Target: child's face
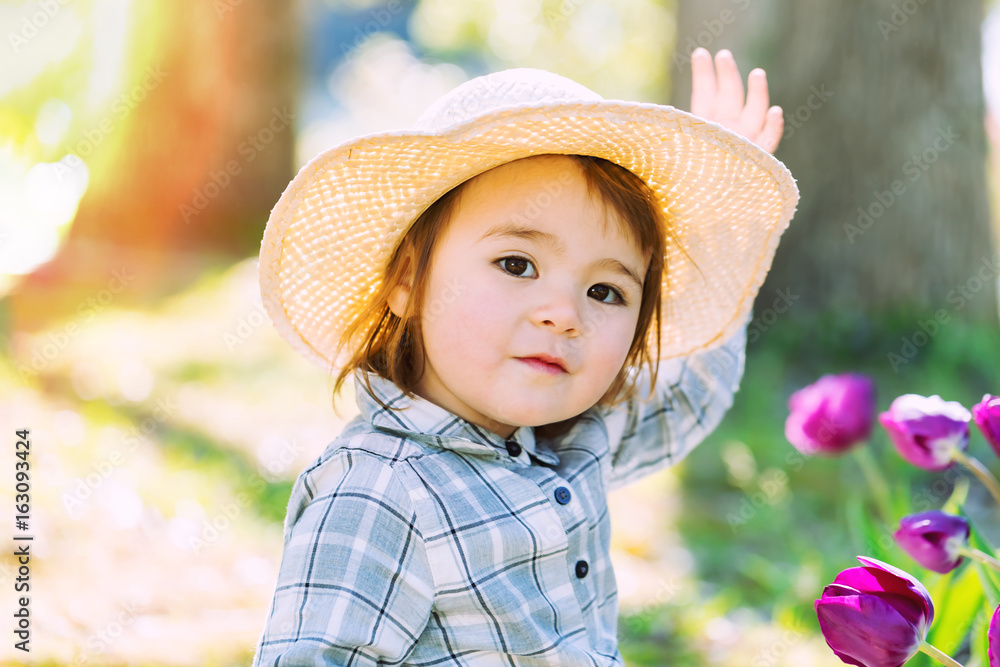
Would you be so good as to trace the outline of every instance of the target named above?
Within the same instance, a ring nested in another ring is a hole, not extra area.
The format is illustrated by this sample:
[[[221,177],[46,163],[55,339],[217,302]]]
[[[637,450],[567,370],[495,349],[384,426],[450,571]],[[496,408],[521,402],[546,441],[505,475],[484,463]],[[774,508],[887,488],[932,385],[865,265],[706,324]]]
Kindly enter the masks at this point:
[[[614,219],[603,232],[604,206],[589,197],[583,175],[569,158],[562,156],[537,156],[502,165],[481,175],[470,183],[434,253],[421,317],[427,363],[415,393],[465,419],[507,438],[520,426],[536,426],[568,419],[596,405],[622,368],[636,329],[643,286],[613,267],[618,261],[641,282],[649,261],[631,241],[619,235]],[[554,243],[506,235],[483,235],[506,224],[554,236]],[[548,372],[520,359],[543,353],[564,359],[568,371]],[[394,313],[401,314],[406,292],[404,288],[389,301]]]

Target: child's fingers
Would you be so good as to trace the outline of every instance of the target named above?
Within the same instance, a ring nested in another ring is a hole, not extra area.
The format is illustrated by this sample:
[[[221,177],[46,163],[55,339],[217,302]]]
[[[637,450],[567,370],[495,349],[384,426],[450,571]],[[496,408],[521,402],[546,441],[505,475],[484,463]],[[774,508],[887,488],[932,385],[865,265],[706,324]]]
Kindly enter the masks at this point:
[[[691,55],[692,79],[691,112],[696,115],[711,119],[714,112],[716,93],[716,81],[715,70],[710,53],[704,47],[698,47]]]
[[[739,121],[744,101],[744,91],[742,81],[735,61],[730,51],[722,48],[716,55],[715,62],[718,75],[718,92],[716,104],[716,114],[720,123],[727,127],[734,128]]]
[[[751,136],[762,131],[768,107],[768,92],[765,73],[763,69],[757,68],[750,72],[748,79],[748,89],[746,103],[741,115],[741,124]]]
[[[758,146],[773,154],[780,141],[783,131],[783,113],[781,107],[777,106],[773,106],[767,111],[764,127],[756,142]]]

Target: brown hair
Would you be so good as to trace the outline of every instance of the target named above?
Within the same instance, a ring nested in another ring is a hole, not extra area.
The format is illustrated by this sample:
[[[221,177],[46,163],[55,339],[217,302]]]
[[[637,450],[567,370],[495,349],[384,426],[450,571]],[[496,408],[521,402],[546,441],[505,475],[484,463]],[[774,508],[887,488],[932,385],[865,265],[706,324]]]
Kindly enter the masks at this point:
[[[349,324],[341,338],[338,351],[352,339],[360,338],[362,342],[338,375],[333,391],[334,398],[348,375],[358,368],[373,372],[393,382],[411,399],[423,371],[425,360],[420,316],[435,243],[444,233],[464,190],[473,179],[469,179],[445,193],[420,215],[403,237],[387,264],[383,280],[360,315]],[[656,381],[659,361],[661,290],[665,251],[665,238],[674,231],[655,194],[646,182],[624,167],[603,158],[580,155],[566,155],[580,168],[587,184],[588,192],[616,214],[619,231],[635,243],[650,260],[644,280],[636,331],[623,367],[597,405],[609,407],[635,396],[638,373],[629,373],[647,363],[650,367],[650,398]],[[388,299],[397,285],[404,284],[408,277],[412,279],[409,297],[402,317],[397,317],[389,308]],[[580,419],[578,415],[561,422],[535,427],[539,437],[558,436],[569,430]],[[649,328],[655,322],[655,364],[646,343]],[[390,409],[376,397],[381,406]]]

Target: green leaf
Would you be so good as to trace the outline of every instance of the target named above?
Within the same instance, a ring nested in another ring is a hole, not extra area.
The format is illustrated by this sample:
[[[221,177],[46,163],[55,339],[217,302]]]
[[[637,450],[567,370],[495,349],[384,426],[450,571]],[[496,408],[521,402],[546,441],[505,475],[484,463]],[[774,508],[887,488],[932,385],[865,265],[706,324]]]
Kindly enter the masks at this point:
[[[959,512],[967,521],[970,526],[970,546],[981,549],[987,553],[996,556],[997,554],[996,549],[988,539],[977,527],[975,523],[969,515],[960,506]]]
[[[979,577],[984,592],[989,603],[995,607],[1000,605],[1000,584],[990,568],[976,561],[973,565]]]
[[[1000,575],[992,568],[974,560],[973,565],[978,573],[987,599],[992,607],[1000,606]],[[958,508],[959,513],[967,520],[970,528],[969,546],[995,556],[996,551],[990,542],[978,529],[972,519],[966,514],[962,508]]]
[[[886,529],[878,524],[867,511],[863,497],[857,494],[850,494],[847,498],[846,508],[848,524],[856,546],[860,550],[860,554],[872,557],[887,563],[891,557],[888,550],[882,545],[887,544],[891,546],[894,542]]]
[[[957,577],[953,576],[956,570],[940,578],[931,593],[935,606],[935,616],[927,641],[946,654],[954,655],[962,644],[972,627],[977,615],[982,610],[984,601],[983,591],[975,569],[971,567],[965,567]]]
[[[977,664],[985,667],[989,665],[988,650],[988,633],[989,625],[993,612],[993,608],[984,600],[980,613],[976,620],[971,639],[971,653]]]
[[[969,479],[966,477],[961,477],[956,482],[952,494],[942,507],[940,511],[950,514],[959,514],[967,498],[969,487]]]
[[[927,585],[927,589],[931,596],[936,610],[946,604],[949,591],[954,582],[956,570],[950,572],[942,575],[941,574],[939,579],[931,585]]]

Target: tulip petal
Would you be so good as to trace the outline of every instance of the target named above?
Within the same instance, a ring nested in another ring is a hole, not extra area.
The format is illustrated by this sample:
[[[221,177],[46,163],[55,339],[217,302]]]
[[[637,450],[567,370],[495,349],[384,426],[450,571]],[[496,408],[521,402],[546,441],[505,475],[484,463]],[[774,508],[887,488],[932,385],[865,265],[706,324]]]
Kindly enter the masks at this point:
[[[795,411],[806,410],[811,411],[816,409],[821,404],[821,398],[818,393],[812,390],[813,384],[793,392],[789,399],[788,405],[789,411]]]
[[[996,454],[1000,455],[1000,396],[985,394],[981,402],[974,406],[971,411],[976,425]]]
[[[823,635],[828,644],[842,659],[846,656],[857,660],[853,664],[865,667],[900,667],[915,654],[924,638],[922,630],[916,627],[900,614],[893,605],[873,595],[862,595],[828,598],[816,602],[815,607]]]
[[[790,414],[785,424],[785,437],[804,454],[832,456],[839,455],[868,438],[874,422],[875,404],[875,385],[872,379],[858,373],[847,373],[839,375],[825,375],[812,384],[793,393],[788,402]]]
[[[969,434],[969,422],[973,415],[959,403],[952,401],[945,401],[938,396],[925,397],[913,394],[906,394],[894,400],[888,412],[879,414],[879,420],[885,428],[900,455],[911,463],[928,470],[939,471],[952,467],[951,451],[956,448],[963,451],[968,448]]]
[[[857,559],[864,564],[886,593],[901,595],[912,600],[921,608],[926,619],[924,627],[928,627],[932,624],[934,613],[934,608],[932,599],[928,591],[917,579],[900,569],[873,558],[858,556]]]
[[[835,583],[831,583],[824,587],[823,593],[823,597],[832,597],[856,595],[862,594],[862,592],[852,587]]]
[[[868,569],[861,567],[853,567],[842,570],[835,578],[833,584],[849,587],[862,593],[880,592],[882,590],[877,580]]]
[[[804,422],[805,422],[807,413],[800,411],[793,411],[789,415],[785,423],[785,437],[794,447],[802,453],[808,456],[813,456],[823,453],[820,445],[814,441],[806,432]]]
[[[858,661],[852,657],[840,651],[831,644],[829,640],[827,640],[828,645],[836,656],[843,662],[847,664],[855,665],[859,667],[866,667],[866,664]],[[818,618],[820,615],[820,605],[823,600],[815,600],[814,607]]]
[[[943,574],[954,570],[963,560],[958,549],[967,542],[970,532],[968,522],[962,517],[935,510],[905,516],[900,521],[898,530],[893,534],[896,541],[910,556],[924,567]]]
[[[899,592],[906,591],[904,587],[894,584],[890,584],[891,591],[885,591],[885,582],[879,580],[877,576],[867,569],[858,567],[843,571],[837,576],[854,584],[848,585],[836,582],[825,587],[823,593],[823,598],[848,597],[854,595],[869,595],[881,598],[896,608],[898,612],[916,627],[925,624],[926,612],[920,600],[908,592]]]
[[[988,630],[988,653],[989,667],[1000,667],[1000,606],[998,606],[993,615]]]
[[[866,667],[868,666],[864,663],[856,660],[850,656],[846,654],[831,648],[833,652],[840,660],[846,664],[853,665],[860,667]]]
[[[910,600],[912,605],[904,605],[904,611],[908,616],[915,612],[918,617],[927,615],[930,602],[929,593],[925,601],[922,595],[914,593],[913,583],[923,588],[915,579],[911,581],[904,577],[885,571],[876,566],[849,568],[844,570],[838,575],[833,583],[855,589],[864,594]],[[920,621],[913,618],[915,623]]]
[[[854,440],[867,440],[874,424],[876,399],[875,381],[864,375],[856,373],[848,373],[836,377],[838,381],[837,390],[831,394],[831,410],[837,417],[836,421],[840,425],[842,433]]]
[[[882,413],[879,417],[880,422],[886,430],[895,447],[902,457],[913,465],[932,471],[942,471],[954,465],[951,456],[951,449],[956,448],[964,451],[968,447],[969,434],[968,425],[953,421],[949,422],[952,428],[947,431],[943,426],[945,418],[938,417],[928,418],[934,420],[919,424],[920,420],[902,421],[893,418],[890,413]]]
[[[956,440],[956,436],[960,437],[968,435],[969,431],[968,423],[957,421],[941,415],[929,415],[924,417],[907,421],[908,428],[913,435],[921,437],[927,440]]]
[[[953,421],[968,422],[971,418],[971,412],[955,401],[944,401],[938,394],[927,397],[915,394],[905,394],[896,398],[890,406],[890,410],[893,414],[894,418],[908,421],[930,415],[938,415],[947,417]]]
[[[942,469],[941,463],[930,459],[923,450],[912,443],[908,433],[902,424],[893,419],[890,413],[884,412],[879,415],[878,419],[886,431],[895,448],[902,457],[911,464],[925,469],[936,470]]]

